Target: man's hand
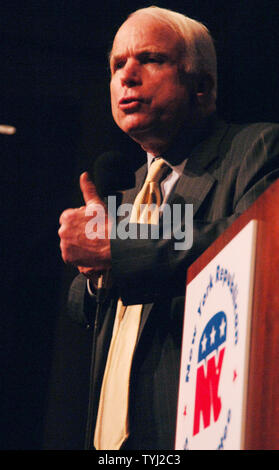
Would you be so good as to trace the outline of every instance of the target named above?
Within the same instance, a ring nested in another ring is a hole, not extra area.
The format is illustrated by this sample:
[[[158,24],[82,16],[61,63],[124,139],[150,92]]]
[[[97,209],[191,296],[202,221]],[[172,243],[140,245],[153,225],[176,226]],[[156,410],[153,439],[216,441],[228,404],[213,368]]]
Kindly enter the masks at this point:
[[[85,273],[102,272],[111,268],[110,235],[112,223],[109,219],[106,207],[99,197],[97,193],[94,185],[89,178],[88,173],[84,172],[80,178],[80,186],[83,196],[86,205],[76,209],[68,209],[63,212],[60,218],[60,228],[58,232],[61,240],[60,245],[62,256],[65,263],[69,263],[79,267],[80,271]],[[95,216],[97,211],[106,215],[98,220],[98,229],[99,233],[105,234],[105,238],[96,237],[92,237],[92,233],[88,232],[89,222],[93,215]]]

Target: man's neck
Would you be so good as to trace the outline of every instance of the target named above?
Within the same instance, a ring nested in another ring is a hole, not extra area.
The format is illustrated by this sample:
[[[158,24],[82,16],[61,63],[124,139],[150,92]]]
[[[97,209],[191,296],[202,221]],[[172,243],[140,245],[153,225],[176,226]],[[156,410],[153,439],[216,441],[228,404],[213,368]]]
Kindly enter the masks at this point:
[[[217,118],[216,113],[214,113],[202,120],[199,125],[193,126],[187,126],[187,124],[181,127],[178,133],[174,137],[167,147],[161,150],[159,154],[167,161],[173,166],[178,165],[186,158],[187,158],[194,147],[196,146],[210,134],[212,128],[215,123]]]

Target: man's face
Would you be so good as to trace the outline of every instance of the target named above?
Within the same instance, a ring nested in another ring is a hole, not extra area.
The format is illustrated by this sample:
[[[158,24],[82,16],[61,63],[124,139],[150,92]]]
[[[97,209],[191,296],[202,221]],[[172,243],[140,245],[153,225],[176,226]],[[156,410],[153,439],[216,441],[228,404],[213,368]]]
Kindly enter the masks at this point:
[[[166,140],[175,133],[181,123],[190,119],[192,114],[192,102],[189,87],[186,83],[186,79],[182,80],[181,67],[181,47],[175,34],[166,26],[159,23],[154,19],[143,14],[139,16],[129,18],[121,27],[116,35],[113,46],[110,63],[111,69],[111,97],[112,113],[115,121],[122,130],[140,143],[150,140],[153,136],[158,139]]]

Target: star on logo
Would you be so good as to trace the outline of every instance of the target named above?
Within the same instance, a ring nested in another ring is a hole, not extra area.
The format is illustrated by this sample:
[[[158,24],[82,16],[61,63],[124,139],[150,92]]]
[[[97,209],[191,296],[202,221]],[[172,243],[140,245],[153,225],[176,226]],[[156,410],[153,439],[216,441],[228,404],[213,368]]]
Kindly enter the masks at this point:
[[[205,334],[204,334],[202,342],[201,341],[202,347],[202,352],[206,351],[207,338]]]
[[[219,327],[220,335],[220,337],[224,336],[225,332],[226,324],[226,322],[224,318],[222,318],[222,321]]]
[[[211,345],[214,344],[215,340],[216,331],[213,325],[212,328],[210,335],[210,343]]]

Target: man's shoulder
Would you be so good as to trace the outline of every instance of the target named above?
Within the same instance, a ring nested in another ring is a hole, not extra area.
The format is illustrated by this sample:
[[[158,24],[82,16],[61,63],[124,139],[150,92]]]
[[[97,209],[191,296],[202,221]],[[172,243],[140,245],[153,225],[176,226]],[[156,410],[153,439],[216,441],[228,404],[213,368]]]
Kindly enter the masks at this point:
[[[265,139],[269,137],[279,137],[279,123],[273,122],[260,122],[240,123],[236,123],[232,122],[227,124],[227,133],[232,135],[232,139],[236,142],[242,142],[242,143],[261,138]]]
[[[238,160],[237,155],[241,161],[245,154],[258,150],[265,148],[267,150],[273,147],[279,148],[279,124],[275,122],[259,122],[241,123],[220,121],[219,127],[223,129],[223,133],[219,142],[218,149],[219,147],[219,154],[224,157],[226,155],[229,161],[233,154],[234,161]]]

